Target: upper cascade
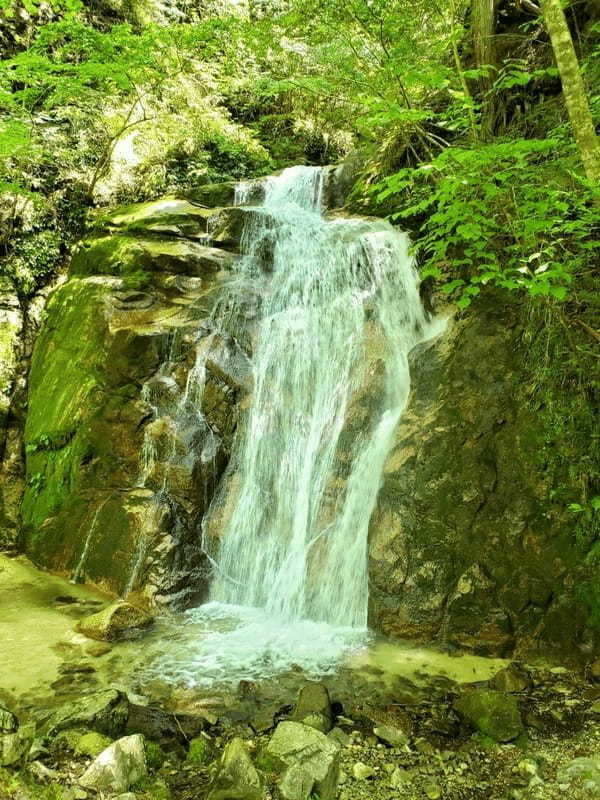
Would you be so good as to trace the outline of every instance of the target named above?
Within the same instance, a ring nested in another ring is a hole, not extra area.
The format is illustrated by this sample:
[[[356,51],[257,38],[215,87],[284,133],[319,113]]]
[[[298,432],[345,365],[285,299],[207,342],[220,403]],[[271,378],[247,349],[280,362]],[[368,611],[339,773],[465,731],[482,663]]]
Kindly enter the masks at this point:
[[[409,251],[408,238],[385,222],[360,219],[328,219],[322,214],[327,168],[297,166],[264,181],[264,199],[258,213],[249,214],[242,238],[242,253],[224,306],[228,314],[245,303],[245,288],[252,284],[260,286],[260,304],[253,356],[254,388],[249,409],[234,446],[231,465],[238,477],[234,506],[219,541],[211,600],[260,609],[289,620],[309,619],[352,628],[366,628],[368,599],[367,534],[386,458],[409,393],[408,352],[427,335],[428,323],[418,292],[418,280]],[[377,396],[360,397],[373,346],[383,374]],[[358,400],[370,407],[357,435],[348,436],[348,428]],[[245,203],[253,187],[244,183],[235,194],[238,203]]]

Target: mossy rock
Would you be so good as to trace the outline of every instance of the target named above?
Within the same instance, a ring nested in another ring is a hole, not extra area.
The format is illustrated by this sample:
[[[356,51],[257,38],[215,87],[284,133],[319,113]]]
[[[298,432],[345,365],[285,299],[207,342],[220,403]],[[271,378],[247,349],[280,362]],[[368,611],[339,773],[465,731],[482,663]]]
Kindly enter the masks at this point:
[[[96,758],[102,752],[112,743],[112,739],[95,731],[91,731],[80,736],[75,745],[74,749],[75,755],[87,756],[92,758]]]
[[[86,276],[103,274],[117,276],[124,279],[126,288],[135,289],[145,288],[151,284],[153,274],[159,272],[175,273],[192,276],[204,276],[213,275],[223,270],[230,270],[236,257],[226,251],[184,239],[151,237],[139,238],[126,234],[114,234],[84,241],[79,244],[72,259],[70,270],[73,275]]]
[[[190,201],[202,204],[211,207],[217,207],[230,206],[234,205],[236,181],[229,181],[227,182],[207,184],[203,186],[196,187],[189,192],[187,196]]]
[[[454,703],[454,708],[464,720],[471,724],[477,731],[497,742],[508,742],[514,740],[523,732],[524,728],[519,711],[516,697],[498,691],[486,689],[477,689],[467,692]]]
[[[126,602],[117,601],[99,612],[81,619],[77,626],[79,632],[93,639],[103,641],[112,641],[125,638],[134,631],[149,627],[153,621],[152,615],[146,611]]]

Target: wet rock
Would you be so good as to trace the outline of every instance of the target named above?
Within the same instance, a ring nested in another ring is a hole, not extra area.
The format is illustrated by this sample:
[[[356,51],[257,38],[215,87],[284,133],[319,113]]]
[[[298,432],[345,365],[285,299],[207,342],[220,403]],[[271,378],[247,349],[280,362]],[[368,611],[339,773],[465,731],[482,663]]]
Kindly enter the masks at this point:
[[[95,758],[101,754],[104,750],[112,744],[112,739],[96,732],[92,731],[81,736],[75,745],[74,750],[75,754]]]
[[[323,684],[317,683],[309,683],[301,688],[296,706],[291,717],[293,721],[300,722],[324,733],[328,733],[331,730],[333,717],[329,695],[327,688]]]
[[[235,738],[228,743],[224,750],[218,770],[210,790],[207,800],[262,800],[264,793],[260,777],[250,758],[243,741],[239,738]]]
[[[393,747],[400,747],[408,743],[409,739],[406,733],[398,728],[390,726],[378,726],[373,729],[373,731],[376,737],[383,742]]]
[[[103,641],[112,641],[124,638],[139,630],[149,627],[153,621],[152,615],[148,612],[123,601],[117,601],[99,612],[84,618],[77,625],[77,630],[92,639]]]
[[[94,658],[100,657],[108,653],[112,650],[112,646],[107,642],[99,641],[95,641],[85,645],[84,649],[86,654]]]
[[[147,770],[143,736],[137,734],[121,738],[105,749],[86,770],[78,782],[84,787],[99,792],[121,794],[127,791],[131,785],[137,782],[147,774]]]
[[[497,691],[484,689],[475,689],[475,690],[467,692],[454,703],[454,707],[462,719],[470,723],[475,729],[499,742],[507,742],[516,738],[523,730],[523,725],[515,697]]]
[[[49,768],[39,761],[33,761],[28,768],[29,772],[33,775],[36,780],[42,783],[47,783],[58,780],[60,778],[60,774],[55,770]]]
[[[336,796],[339,774],[339,746],[318,730],[298,722],[286,721],[279,724],[265,750],[265,757],[275,769],[282,771],[294,765],[300,766],[314,782],[314,791],[321,800],[333,800]]]
[[[532,687],[532,682],[531,678],[525,669],[516,664],[512,663],[498,672],[489,682],[492,689],[503,692],[514,693],[522,692]]]
[[[79,728],[95,731],[113,737],[118,736],[124,729],[129,713],[129,704],[125,694],[117,690],[109,689],[83,696],[80,700],[58,710],[51,718],[48,724],[47,731],[48,735],[53,736],[68,729]]]

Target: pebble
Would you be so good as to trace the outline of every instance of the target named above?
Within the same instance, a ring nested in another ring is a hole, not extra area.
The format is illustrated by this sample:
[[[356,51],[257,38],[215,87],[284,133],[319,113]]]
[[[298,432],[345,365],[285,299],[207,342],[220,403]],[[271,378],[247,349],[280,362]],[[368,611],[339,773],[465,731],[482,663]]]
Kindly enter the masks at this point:
[[[362,762],[355,762],[353,769],[353,775],[356,780],[365,780],[371,777],[375,774],[374,768],[367,765]]]

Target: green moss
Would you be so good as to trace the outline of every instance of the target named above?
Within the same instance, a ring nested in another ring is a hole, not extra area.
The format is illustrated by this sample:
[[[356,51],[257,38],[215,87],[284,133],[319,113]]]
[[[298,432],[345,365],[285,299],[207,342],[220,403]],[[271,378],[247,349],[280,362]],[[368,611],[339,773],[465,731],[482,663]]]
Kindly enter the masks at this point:
[[[165,755],[161,747],[156,743],[145,739],[145,751],[148,768],[152,771],[159,770],[165,760]]]
[[[198,765],[206,765],[210,760],[210,744],[204,737],[200,736],[190,740],[188,752],[186,757],[186,761]]]
[[[80,737],[77,742],[74,749],[76,754],[95,758],[109,746],[112,744],[112,739],[94,731],[91,731]]]
[[[29,381],[29,399],[25,433],[27,486],[23,503],[23,519],[26,526],[38,527],[50,515],[56,512],[68,496],[76,492],[81,482],[81,464],[93,458],[95,445],[90,436],[89,420],[99,411],[105,380],[103,365],[106,359],[106,322],[100,311],[106,289],[101,285],[80,280],[73,280],[60,288],[50,300],[46,322],[42,327],[34,349]]]

